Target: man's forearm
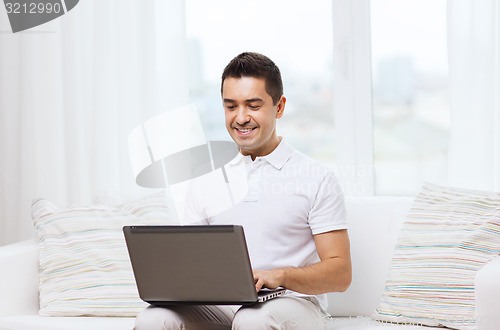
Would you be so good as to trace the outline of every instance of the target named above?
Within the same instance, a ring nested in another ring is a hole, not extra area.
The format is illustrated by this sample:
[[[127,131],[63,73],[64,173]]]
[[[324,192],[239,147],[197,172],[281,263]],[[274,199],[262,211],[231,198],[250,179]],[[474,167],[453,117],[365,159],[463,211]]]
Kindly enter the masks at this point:
[[[300,268],[284,268],[284,275],[283,286],[297,292],[308,294],[320,294],[328,292],[343,292],[349,287],[351,280],[351,268],[349,263],[339,258],[331,258],[309,266]]]
[[[256,278],[256,286],[259,291],[259,286],[273,288],[281,286],[294,291],[306,294],[320,294],[328,292],[343,292],[349,287],[351,280],[351,269],[350,262],[344,260],[340,258],[330,258],[310,266],[299,268],[283,268],[266,271],[255,271],[254,274]]]

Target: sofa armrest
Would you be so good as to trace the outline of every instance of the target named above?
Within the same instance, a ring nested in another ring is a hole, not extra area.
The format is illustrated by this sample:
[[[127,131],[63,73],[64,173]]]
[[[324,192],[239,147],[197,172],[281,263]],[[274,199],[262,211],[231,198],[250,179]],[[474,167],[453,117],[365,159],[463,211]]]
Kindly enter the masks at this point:
[[[480,269],[477,273],[475,279],[475,302],[477,329],[480,330],[495,330],[500,329],[500,256],[498,256]]]
[[[0,274],[0,316],[13,315],[37,314],[39,309],[38,294],[38,264],[37,247],[34,240],[29,240],[0,247],[0,263],[1,267]]]

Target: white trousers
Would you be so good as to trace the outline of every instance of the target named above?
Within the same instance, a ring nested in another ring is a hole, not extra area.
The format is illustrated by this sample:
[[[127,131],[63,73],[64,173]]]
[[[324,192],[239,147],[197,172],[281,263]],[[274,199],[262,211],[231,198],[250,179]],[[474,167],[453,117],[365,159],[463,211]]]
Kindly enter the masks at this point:
[[[136,317],[135,330],[140,330],[201,329],[207,330],[224,329],[246,330],[273,329],[283,330],[288,329],[326,329],[327,320],[325,315],[320,308],[314,298],[305,298],[290,296],[284,296],[265,302],[246,307],[237,306],[192,305],[165,307],[148,307]]]

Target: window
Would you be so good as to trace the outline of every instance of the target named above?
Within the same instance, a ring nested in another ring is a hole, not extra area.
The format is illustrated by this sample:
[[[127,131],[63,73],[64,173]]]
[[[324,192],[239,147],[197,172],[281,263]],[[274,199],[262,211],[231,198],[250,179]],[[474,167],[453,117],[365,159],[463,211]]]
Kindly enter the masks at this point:
[[[424,180],[436,183],[444,183],[447,160],[450,129],[447,82],[448,78],[446,20],[446,0],[374,0],[370,2],[371,16],[371,47],[373,106],[373,130],[375,185],[375,193],[394,195],[414,194]]]

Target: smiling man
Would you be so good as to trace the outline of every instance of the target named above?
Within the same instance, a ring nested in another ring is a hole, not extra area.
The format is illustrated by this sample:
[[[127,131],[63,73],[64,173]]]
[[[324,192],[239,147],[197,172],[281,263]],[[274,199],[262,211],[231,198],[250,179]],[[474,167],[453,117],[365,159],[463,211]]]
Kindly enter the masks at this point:
[[[256,53],[241,53],[226,66],[222,76],[221,91],[227,130],[240,149],[240,154],[229,165],[244,162],[249,188],[246,197],[229,210],[205,219],[203,223],[211,225],[236,224],[244,227],[251,263],[254,269],[255,289],[284,287],[288,290],[286,294],[267,302],[248,307],[230,306],[180,306],[172,308],[148,308],[137,318],[136,329],[226,329],[324,329],[327,303],[325,292],[344,291],[349,287],[351,279],[351,262],[343,194],[334,173],[328,168],[292,148],[276,133],[276,121],[284,115],[286,99],[283,95],[283,86],[279,69],[268,57]],[[210,206],[199,203],[199,214]]]

